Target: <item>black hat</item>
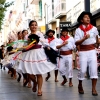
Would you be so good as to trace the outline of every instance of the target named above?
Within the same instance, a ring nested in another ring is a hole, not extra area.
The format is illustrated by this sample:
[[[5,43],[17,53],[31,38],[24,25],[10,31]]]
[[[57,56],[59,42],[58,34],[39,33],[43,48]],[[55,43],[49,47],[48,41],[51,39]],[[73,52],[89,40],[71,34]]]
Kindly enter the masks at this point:
[[[27,37],[31,40],[31,42],[35,39],[37,42],[38,44],[39,40],[40,37],[39,36],[35,34],[32,34]]]
[[[55,31],[50,29],[50,31],[49,29],[46,33],[47,37],[49,33],[52,32],[54,35],[55,33]]]
[[[89,16],[91,20],[92,14],[92,13],[84,11],[79,15],[79,16],[77,20],[80,24],[82,19],[83,19],[84,15],[89,15]]]
[[[62,32],[66,31],[67,33],[69,31],[67,27],[63,27],[61,31]]]

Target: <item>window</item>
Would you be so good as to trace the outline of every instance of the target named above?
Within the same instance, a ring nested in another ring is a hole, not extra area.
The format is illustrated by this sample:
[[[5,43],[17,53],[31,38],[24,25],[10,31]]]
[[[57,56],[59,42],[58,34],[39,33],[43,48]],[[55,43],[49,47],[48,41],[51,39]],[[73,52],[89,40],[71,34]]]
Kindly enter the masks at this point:
[[[52,9],[54,9],[54,5],[52,5]]]
[[[23,5],[24,10],[25,12],[25,2]]]
[[[66,4],[65,3],[61,3],[61,8],[62,10],[66,10]]]
[[[52,17],[54,17],[54,11],[52,11]]]
[[[28,0],[27,1],[27,7],[28,5]]]
[[[42,0],[40,0],[39,3],[39,14],[42,20]]]

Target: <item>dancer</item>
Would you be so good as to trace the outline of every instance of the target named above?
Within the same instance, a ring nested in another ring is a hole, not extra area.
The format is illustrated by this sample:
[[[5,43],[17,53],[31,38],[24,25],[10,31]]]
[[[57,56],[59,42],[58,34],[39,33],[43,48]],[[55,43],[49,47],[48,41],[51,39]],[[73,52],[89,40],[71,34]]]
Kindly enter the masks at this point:
[[[56,49],[57,41],[58,39],[53,36],[55,33],[55,31],[53,30],[49,30],[46,32],[46,36],[48,36],[47,41],[46,41],[50,47],[57,51],[59,51]],[[55,82],[58,82],[57,75],[58,77],[58,67],[56,67],[55,70]],[[47,74],[47,77],[45,78],[46,82],[51,76],[49,71]]]
[[[72,87],[73,86],[72,79],[73,75],[73,71],[72,62],[73,64],[72,57],[72,50],[76,49],[75,48],[75,45],[73,37],[68,36],[68,32],[67,28],[63,28],[61,32],[61,38],[60,38],[58,43],[57,48],[58,49],[60,50],[60,54],[63,58],[60,59],[58,63],[59,65],[59,70],[63,78],[63,82],[60,84],[63,85],[67,82],[66,74],[68,70],[69,85],[69,87]]]
[[[17,40],[13,42],[15,42],[13,46],[14,49],[19,48],[24,46],[24,41],[23,43],[22,38],[23,36],[21,31],[20,30],[17,34]],[[13,77],[14,75],[14,79],[16,79],[16,69],[18,74],[20,77],[21,72],[17,70],[19,65],[19,60],[17,58],[16,60],[12,60],[13,67],[14,73]],[[19,51],[13,54],[15,55],[12,57],[14,57],[21,52]],[[21,56],[23,55],[19,55],[19,59]],[[16,80],[19,81],[19,79]]]
[[[0,52],[0,62],[1,70],[3,66],[2,61],[4,58],[4,45],[1,45]],[[5,66],[3,69],[5,70]]]
[[[8,74],[11,73],[11,77],[13,77],[14,73],[14,69],[12,68],[13,64],[11,63],[13,58],[13,54],[15,53],[9,53],[14,49],[12,48],[14,47],[11,46],[7,47],[7,48],[4,59],[2,61],[3,67],[9,68],[8,69]]]
[[[37,32],[37,26],[38,28],[37,23],[37,22],[33,20],[31,22],[30,20],[29,27],[31,31],[31,34],[37,35],[36,36],[40,37],[39,41],[36,42],[37,44],[34,49],[28,51],[24,53],[23,52],[22,60],[20,62],[19,69],[23,71],[23,73],[28,73],[31,79],[34,83],[33,88],[32,87],[33,92],[36,92],[37,88],[36,90],[36,79],[34,78],[37,78],[37,83],[38,89],[37,93],[38,91],[37,95],[40,96],[42,96],[42,87],[43,81],[42,74],[44,74],[51,71],[55,69],[56,65],[48,61],[47,62],[47,57],[42,46],[43,45],[45,44],[45,40],[43,34],[39,32]],[[33,39],[32,40],[31,36],[32,38],[32,35],[30,35],[29,38],[30,41],[30,37],[31,38],[31,41],[34,39],[34,36]]]
[[[96,90],[96,85],[98,76],[97,73],[97,57],[95,48],[95,44],[99,45],[98,44],[98,33],[97,28],[90,23],[92,15],[90,12],[87,12],[83,11],[80,15],[77,20],[80,25],[76,30],[75,35],[75,42],[78,47],[79,45],[80,51],[79,49],[79,54],[80,70],[78,76],[79,83],[78,86],[78,91],[80,94],[84,94],[84,92],[82,82],[84,79],[85,74],[87,69],[87,66],[89,66],[89,71],[90,77],[92,81],[92,94],[93,96],[97,96],[98,94]]]
[[[22,39],[25,40],[26,38],[26,34],[27,36],[28,32],[27,30],[23,30],[22,33]]]

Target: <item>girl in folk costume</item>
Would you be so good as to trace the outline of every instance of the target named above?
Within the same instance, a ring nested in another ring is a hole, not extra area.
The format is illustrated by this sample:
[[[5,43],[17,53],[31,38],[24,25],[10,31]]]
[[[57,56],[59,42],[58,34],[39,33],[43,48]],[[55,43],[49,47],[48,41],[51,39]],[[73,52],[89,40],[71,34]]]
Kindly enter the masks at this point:
[[[1,45],[0,50],[0,60],[1,70],[3,66],[3,64],[1,63],[4,58],[4,45]]]
[[[22,36],[23,40],[26,40],[26,36],[28,35],[28,31],[27,30],[23,30],[22,32],[23,38]]]
[[[35,46],[34,49],[32,49],[24,53],[23,52],[22,60],[20,62],[19,69],[23,71],[23,73],[28,73],[30,78],[34,83],[35,81],[35,83],[32,89],[34,93],[35,91],[36,93],[36,89],[37,90],[38,93],[37,94],[38,96],[42,96],[42,87],[43,81],[42,74],[44,74],[51,71],[55,69],[56,65],[50,62],[48,62],[47,57],[45,53],[42,45],[46,44],[44,42],[45,40],[43,34],[39,32],[37,32],[37,22],[33,20],[29,23],[29,27],[31,31],[31,34],[36,35],[38,37],[40,37],[40,40],[39,38],[40,41],[37,41]],[[38,91],[36,87],[36,85],[35,78],[37,78],[37,81]],[[29,41],[32,36],[33,35],[31,35],[29,37]]]
[[[60,50],[60,54],[63,58],[62,57],[58,63],[59,63],[59,70],[64,80],[62,80],[64,81],[60,84],[63,85],[67,82],[66,74],[68,70],[69,85],[71,88],[73,86],[72,81],[73,74],[73,70],[72,63],[73,63],[72,58],[72,50],[76,49],[75,48],[75,45],[73,37],[68,36],[68,30],[65,28],[63,28],[61,32],[61,38],[60,38],[58,43],[57,48],[58,49]]]
[[[14,49],[23,47],[24,46],[24,42],[22,40],[22,32],[19,31],[17,34],[17,39],[19,40],[14,41],[13,47]],[[13,68],[13,69],[15,73],[14,72],[14,77],[16,80],[16,71],[18,67],[19,62],[17,58],[16,60],[12,60]],[[13,58],[21,52],[19,51],[15,53],[14,52]],[[22,55],[19,55],[19,59],[21,56]],[[18,75],[20,72],[17,71]]]
[[[8,72],[8,74],[11,73],[11,77],[13,77],[15,72],[13,71],[15,70],[11,67],[13,66],[11,62],[12,62],[13,57],[13,53],[9,53],[14,49],[12,48],[14,47],[10,46],[8,48],[7,46],[6,54],[3,60],[2,59],[3,66],[9,69]]]
[[[21,31],[23,32],[18,32],[18,38],[19,42],[17,44],[17,48],[20,48],[26,45],[27,43],[26,39],[26,35],[28,35],[28,31],[26,30]],[[23,74],[22,71],[18,70],[18,64],[16,67],[17,74],[18,72],[18,77],[17,81],[20,82],[21,78],[21,74],[22,74],[24,79],[23,80],[23,84],[24,88],[27,84],[26,83],[27,78],[27,74]],[[15,62],[19,62],[18,59],[20,59],[22,57],[22,53],[20,56],[19,53],[20,53],[22,52],[17,52],[17,56],[18,54],[17,59],[18,57],[17,61]],[[30,81],[27,82],[28,84],[28,88],[31,88],[31,81],[32,80],[28,79]],[[15,57],[16,57],[16,56],[15,55]]]
[[[78,87],[78,91],[80,94],[84,94],[83,86],[82,85],[82,81],[84,80],[84,76],[86,72],[87,68],[88,65],[89,67],[89,71],[90,77],[92,81],[92,94],[93,96],[97,96],[98,95],[96,89],[97,77],[98,79],[97,70],[97,57],[95,47],[96,42],[98,45],[98,33],[97,28],[90,24],[90,20],[92,16],[93,15],[89,12],[85,12],[85,11],[81,13],[77,20],[78,21],[80,25],[79,28],[76,29],[75,36],[75,44],[80,47],[79,50],[80,48],[79,54],[80,70],[78,76],[79,82]]]
[[[56,47],[57,43],[57,41],[58,39],[53,36],[55,33],[55,31],[53,30],[48,30],[46,33],[46,34],[48,37],[46,42],[47,42],[50,47],[57,51]],[[58,74],[58,68],[56,68],[55,71],[55,82],[58,82],[57,78]],[[50,71],[49,73],[48,71],[47,76],[45,79],[47,81],[50,77]]]

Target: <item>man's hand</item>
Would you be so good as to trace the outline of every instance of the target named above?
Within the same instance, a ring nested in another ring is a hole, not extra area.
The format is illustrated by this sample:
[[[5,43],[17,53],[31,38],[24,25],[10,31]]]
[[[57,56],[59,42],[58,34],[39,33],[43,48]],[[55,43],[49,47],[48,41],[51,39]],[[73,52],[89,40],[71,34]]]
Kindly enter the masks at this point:
[[[84,38],[85,40],[89,38],[91,37],[89,36],[91,35],[87,34],[86,35]]]
[[[65,41],[65,43],[64,41],[62,45],[64,46],[69,43],[67,42],[69,41]]]

